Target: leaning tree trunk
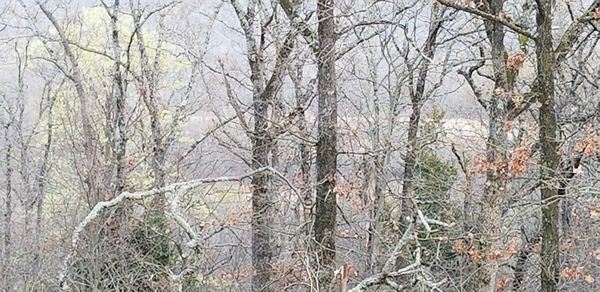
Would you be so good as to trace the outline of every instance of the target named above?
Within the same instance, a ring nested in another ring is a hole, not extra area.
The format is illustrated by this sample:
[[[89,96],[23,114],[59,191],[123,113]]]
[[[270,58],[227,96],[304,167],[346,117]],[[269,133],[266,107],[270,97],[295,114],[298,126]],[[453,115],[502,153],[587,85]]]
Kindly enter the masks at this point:
[[[73,51],[63,28],[51,12],[41,2],[37,2],[38,6],[51,23],[58,33],[59,39],[65,55],[71,65],[70,69],[71,73],[68,76],[75,86],[76,94],[79,101],[79,111],[83,137],[83,150],[85,159],[84,166],[84,179],[88,203],[90,209],[94,207],[96,203],[102,200],[101,195],[101,186],[98,181],[97,170],[98,172],[98,160],[96,151],[97,141],[92,122],[90,121],[89,106],[87,95],[83,81],[83,75],[79,67],[78,61]]]
[[[554,92],[555,55],[553,50],[552,29],[552,0],[539,0],[537,17],[538,35],[536,50],[537,56],[538,87],[540,107],[539,114],[539,141],[541,149],[541,176],[542,180],[541,191],[542,206],[541,249],[541,290],[546,292],[557,291],[557,285],[559,278],[559,201],[556,183],[557,176],[560,159],[558,149],[556,132],[557,126]]]
[[[414,186],[414,173],[418,151],[417,147],[418,143],[418,132],[421,115],[421,110],[425,97],[425,86],[427,79],[430,64],[435,54],[436,45],[436,41],[443,22],[443,12],[438,4],[434,4],[432,8],[430,19],[430,25],[427,39],[422,49],[424,56],[423,63],[418,72],[416,87],[410,90],[412,112],[409,120],[409,124],[407,140],[408,147],[405,160],[404,169],[403,186],[402,190],[403,198],[407,198],[410,200],[402,204],[404,218],[407,216],[412,217],[415,209],[412,202],[412,198]]]
[[[337,162],[337,152],[336,148],[337,104],[335,74],[335,45],[336,39],[333,4],[335,0],[318,0],[318,37],[319,41],[318,66],[318,138],[316,150],[317,185],[316,190],[316,208],[314,228],[314,235],[316,243],[317,259],[318,268],[317,273],[319,291],[328,291],[332,286],[334,276],[335,254],[335,234],[337,207],[336,195],[334,191]]]

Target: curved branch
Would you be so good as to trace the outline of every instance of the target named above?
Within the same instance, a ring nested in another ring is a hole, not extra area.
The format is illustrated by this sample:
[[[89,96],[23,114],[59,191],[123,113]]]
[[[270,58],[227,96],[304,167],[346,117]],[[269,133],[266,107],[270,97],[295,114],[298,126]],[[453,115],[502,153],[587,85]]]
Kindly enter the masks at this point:
[[[436,1],[445,6],[446,6],[475,15],[479,16],[490,21],[496,22],[501,24],[517,33],[528,37],[533,40],[538,39],[533,34],[525,30],[524,28],[520,27],[514,23],[509,21],[506,19],[480,10],[475,8],[462,5],[456,3],[452,0],[434,0]]]
[[[600,7],[600,0],[595,0],[585,11],[580,17],[572,22],[567,29],[561,38],[555,50],[555,54],[557,63],[561,63],[565,59],[568,52],[572,48],[574,43],[577,39],[581,33],[583,26],[588,22],[590,22],[589,18],[590,14],[592,14],[594,10]]]
[[[284,181],[292,190],[298,194],[298,192],[285,177],[276,170],[270,167],[262,167],[242,175],[211,178],[198,179],[185,182],[174,183],[165,187],[155,188],[149,190],[136,192],[123,192],[109,201],[105,201],[97,203],[87,216],[79,223],[73,232],[71,240],[71,251],[65,258],[63,262],[62,270],[59,275],[59,283],[63,290],[70,290],[65,280],[69,269],[69,262],[76,256],[81,234],[90,223],[98,217],[103,210],[117,205],[126,200],[137,200],[168,192],[182,191],[198,187],[204,184],[223,182],[239,181],[263,172],[270,172],[274,174]],[[186,223],[179,214],[178,212],[173,212],[173,207],[177,202],[178,197],[176,195],[171,205],[171,214],[178,223],[182,226],[192,239],[187,245],[193,247],[198,244],[198,239],[190,226],[182,223]]]

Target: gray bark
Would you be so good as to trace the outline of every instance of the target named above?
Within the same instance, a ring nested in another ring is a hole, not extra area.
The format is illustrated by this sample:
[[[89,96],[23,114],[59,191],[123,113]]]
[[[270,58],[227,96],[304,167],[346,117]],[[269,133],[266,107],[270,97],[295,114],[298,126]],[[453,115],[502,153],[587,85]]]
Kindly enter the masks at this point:
[[[337,101],[335,76],[335,41],[336,43],[333,0],[318,0],[318,27],[319,53],[317,57],[318,67],[318,140],[316,150],[316,165],[317,175],[316,198],[316,208],[314,228],[318,266],[317,273],[319,291],[326,291],[332,288],[334,275],[336,250],[335,243],[335,237],[337,206],[336,192],[334,193],[337,162],[337,150],[336,146],[337,136]]]
[[[558,151],[557,134],[557,125],[555,105],[555,86],[554,82],[555,64],[555,54],[553,49],[552,30],[552,0],[538,0],[537,14],[538,36],[536,50],[537,73],[539,82],[538,87],[540,107],[539,112],[539,141],[541,149],[541,175],[542,181],[541,190],[542,208],[541,247],[541,291],[548,292],[557,291],[560,265],[559,258],[559,202],[557,182],[560,159]]]
[[[3,249],[4,249],[2,261],[2,269],[0,274],[4,279],[6,288],[9,292],[11,289],[11,282],[13,277],[8,276],[11,272],[12,260],[11,261],[13,247],[12,244],[12,216],[13,212],[12,199],[13,192],[12,175],[13,170],[12,155],[13,143],[10,141],[11,137],[12,121],[13,117],[9,117],[10,121],[6,124],[4,133],[6,146],[4,163],[6,167],[5,176],[5,198],[4,222]]]
[[[48,99],[48,118],[46,128],[46,140],[44,146],[42,162],[36,180],[37,182],[36,187],[36,195],[34,203],[36,208],[34,234],[35,238],[34,240],[35,250],[33,266],[34,272],[33,276],[37,278],[41,269],[41,260],[42,254],[41,250],[42,226],[44,200],[47,181],[47,175],[50,169],[50,156],[53,138],[53,115],[54,99],[49,94]]]
[[[113,74],[112,95],[109,101],[111,111],[110,112],[112,126],[111,137],[110,137],[113,142],[114,152],[116,164],[115,176],[113,186],[115,195],[123,191],[125,183],[125,162],[127,138],[125,118],[125,86],[121,68],[121,49],[119,39],[118,18],[120,4],[120,0],[115,0],[112,9],[109,15],[111,19],[113,54],[114,63],[113,68]]]

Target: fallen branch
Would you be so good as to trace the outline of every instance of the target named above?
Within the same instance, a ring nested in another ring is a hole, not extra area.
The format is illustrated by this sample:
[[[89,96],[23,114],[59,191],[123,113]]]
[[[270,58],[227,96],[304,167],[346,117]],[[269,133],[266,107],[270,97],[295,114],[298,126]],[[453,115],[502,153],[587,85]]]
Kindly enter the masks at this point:
[[[114,198],[110,200],[97,203],[93,209],[88,214],[77,226],[74,230],[71,239],[71,251],[64,259],[61,273],[59,275],[59,283],[63,290],[67,291],[69,288],[65,280],[67,276],[71,260],[76,256],[81,234],[89,224],[99,216],[102,210],[115,206],[126,200],[138,200],[153,196],[161,193],[170,192],[181,192],[185,190],[195,188],[205,184],[223,182],[239,181],[262,172],[270,172],[280,178],[297,193],[297,191],[285,177],[273,168],[269,167],[263,167],[242,175],[211,178],[198,179],[185,182],[174,183],[164,187],[151,189],[150,190],[135,192],[122,192]],[[191,240],[185,245],[191,248],[196,247],[199,242],[199,236],[195,233],[190,225],[183,218],[179,213],[177,205],[180,196],[176,194],[173,199],[170,205],[170,214],[173,218],[185,231],[190,236]]]
[[[390,257],[386,262],[381,272],[368,277],[363,280],[353,288],[347,291],[350,292],[354,292],[365,291],[368,287],[372,286],[386,283],[386,281],[390,280],[389,277],[393,277],[392,273],[396,276],[408,273],[413,270],[420,265],[420,252],[418,252],[418,257],[417,262],[396,271],[393,270],[396,264],[396,261],[400,254],[403,247],[414,237],[413,228],[413,224],[411,221],[403,235],[396,245]]]
[[[422,269],[421,262],[421,248],[419,242],[416,241],[415,258],[414,263],[394,271],[397,258],[399,257],[403,248],[412,240],[417,239],[417,232],[413,227],[412,219],[408,218],[410,223],[400,240],[397,243],[389,258],[385,263],[382,271],[364,279],[347,292],[358,292],[365,291],[369,287],[384,284],[399,290],[403,290],[406,288],[394,282],[393,278],[403,275],[413,274],[417,274],[416,279],[433,289],[439,289],[440,286],[446,283],[447,279],[444,279],[438,282],[434,282],[425,277],[426,272]],[[452,227],[455,223],[448,223],[433,219],[428,218],[423,215],[421,211],[417,209],[419,216],[419,222],[424,225],[428,233],[431,232],[431,226],[428,224],[434,224],[446,227]]]

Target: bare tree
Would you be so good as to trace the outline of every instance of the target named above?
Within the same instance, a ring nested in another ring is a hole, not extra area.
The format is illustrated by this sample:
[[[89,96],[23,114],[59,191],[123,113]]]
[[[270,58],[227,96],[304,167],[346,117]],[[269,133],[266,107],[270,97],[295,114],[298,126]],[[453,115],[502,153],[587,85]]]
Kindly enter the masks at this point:
[[[600,101],[598,34],[600,0],[565,1],[537,0],[439,1],[303,0],[112,1],[18,0],[0,4],[0,68],[8,73],[0,76],[0,113],[2,204],[0,289],[13,291],[80,290],[208,291],[360,291],[383,290],[458,291],[518,291],[597,290],[600,271],[593,261],[600,256],[597,234],[600,227],[599,133]]]
[[[16,113],[12,107],[5,103],[3,107],[4,123],[4,136],[5,148],[4,163],[6,166],[4,177],[5,189],[4,205],[3,236],[3,250],[2,257],[3,267],[1,272],[3,276],[7,278],[12,269],[12,255],[13,245],[12,236],[13,196],[13,152],[13,141],[11,138],[13,134],[14,123],[16,122]],[[10,280],[3,284],[9,289],[12,289]]]
[[[533,86],[533,95],[540,102],[539,115],[539,139],[541,154],[541,197],[542,201],[541,252],[542,261],[541,276],[541,290],[546,291],[556,291],[559,280],[560,265],[559,260],[559,188],[553,184],[563,179],[559,169],[561,157],[558,152],[557,127],[555,100],[555,77],[557,63],[561,63],[571,48],[581,32],[585,18],[589,16],[600,5],[600,1],[593,1],[585,11],[582,18],[574,20],[564,33],[555,49],[552,34],[553,10],[551,1],[537,1],[537,35],[533,35],[504,17],[503,1],[491,2],[487,11],[446,1],[440,1],[442,4],[480,16],[488,23],[488,33],[492,46],[492,52],[496,79],[496,86],[501,85],[500,93],[504,94],[511,89],[507,77],[507,71],[501,69],[506,66],[507,58],[502,56],[504,50],[498,51],[503,48],[503,26],[509,28],[524,37],[534,39],[536,46],[536,60],[537,74]],[[500,181],[490,176],[490,170],[488,170],[488,185],[497,190],[503,190],[505,183],[497,185],[493,182]],[[501,133],[490,128],[490,142],[499,142],[502,137],[494,137],[494,133]],[[499,122],[492,114],[490,125]],[[489,104],[491,109],[507,107]],[[496,156],[488,154],[488,161]],[[503,98],[493,98],[495,103]],[[501,125],[496,124],[496,129]]]

